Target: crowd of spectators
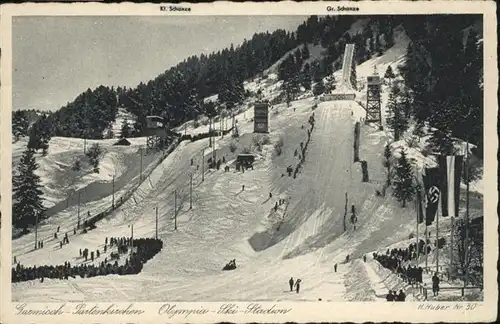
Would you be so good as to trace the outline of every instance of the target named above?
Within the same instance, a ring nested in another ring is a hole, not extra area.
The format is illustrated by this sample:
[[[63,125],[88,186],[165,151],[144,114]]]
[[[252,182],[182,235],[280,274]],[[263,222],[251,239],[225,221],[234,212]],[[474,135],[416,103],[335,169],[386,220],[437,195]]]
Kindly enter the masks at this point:
[[[147,238],[132,239],[130,238],[111,238],[109,241],[110,247],[117,246],[117,253],[112,252],[110,261],[106,258],[98,264],[90,264],[82,263],[78,265],[71,265],[69,261],[57,266],[50,265],[26,267],[18,262],[12,269],[12,282],[18,282],[39,279],[42,283],[44,278],[48,278],[66,280],[70,277],[76,278],[77,276],[84,278],[114,274],[122,275],[135,274],[139,273],[142,269],[144,264],[161,250],[163,246],[163,242],[159,239]],[[118,261],[123,254],[127,255],[124,263],[120,265]],[[83,252],[88,253],[88,249],[84,249],[79,257],[83,258]],[[105,251],[108,245],[108,238],[106,238],[105,245]],[[92,261],[95,253],[91,251]],[[96,256],[100,256],[99,249]]]

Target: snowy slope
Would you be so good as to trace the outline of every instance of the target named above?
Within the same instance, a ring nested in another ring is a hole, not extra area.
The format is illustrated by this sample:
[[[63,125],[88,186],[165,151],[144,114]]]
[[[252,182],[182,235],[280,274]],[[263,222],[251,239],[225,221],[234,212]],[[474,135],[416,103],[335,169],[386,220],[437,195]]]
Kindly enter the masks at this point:
[[[372,259],[365,263],[358,259],[366,254],[396,244],[407,245],[409,235],[415,231],[415,211],[410,207],[402,209],[391,195],[376,196],[375,191],[380,190],[385,178],[385,171],[381,162],[383,149],[390,136],[369,124],[361,128],[360,159],[368,161],[370,183],[361,183],[361,167],[352,161],[353,133],[354,123],[362,118],[363,110],[355,101],[321,102],[313,112],[314,98],[306,98],[292,102],[291,108],[282,103],[271,107],[269,143],[256,148],[255,143],[262,136],[253,134],[253,107],[250,100],[239,107],[236,118],[240,136],[237,140],[227,136],[216,138],[215,152],[219,158],[224,155],[230,166],[236,154],[247,148],[258,156],[254,168],[243,173],[235,171],[233,165],[230,172],[206,170],[203,182],[199,165],[211,155],[207,139],[194,142],[185,141],[157,167],[129,200],[110,217],[97,224],[98,228],[84,235],[69,235],[70,243],[59,250],[57,241],[50,239],[59,224],[63,232],[71,231],[76,221],[75,207],[56,215],[40,228],[40,236],[47,239],[46,248],[32,251],[33,235],[29,234],[13,241],[13,253],[23,265],[60,264],[68,260],[73,264],[81,264],[78,249],[102,249],[105,237],[130,236],[132,223],[135,237],[153,237],[155,233],[155,206],[159,216],[159,237],[165,242],[163,250],[147,263],[139,275],[98,277],[83,279],[32,281],[13,284],[13,301],[89,301],[154,301],[289,300],[328,301],[365,300],[382,301],[388,289],[408,289]],[[404,57],[405,39],[402,35],[388,54],[366,62],[357,71],[361,80],[371,74],[372,65],[395,64]],[[308,119],[313,113],[316,121],[303,166],[296,179],[286,176],[286,167],[299,161],[293,152],[307,139]],[[244,87],[254,90],[261,89],[268,100],[278,92],[279,83],[271,72],[266,79],[249,81]],[[356,205],[358,224],[356,229],[349,223],[343,232],[343,221],[346,192],[349,206]],[[82,213],[99,211],[109,204],[109,197],[81,205]],[[289,277],[303,279],[301,294],[287,292]],[[178,129],[193,134],[209,131],[207,124],[196,127],[188,123]],[[231,259],[236,259],[237,270],[224,272],[220,269]],[[193,208],[189,209],[189,180],[193,174]],[[177,230],[174,229],[174,190],[178,207]],[[408,300],[422,300],[417,291],[407,290]],[[273,208],[278,198],[284,198],[288,203],[274,212]],[[278,156],[273,147],[279,139],[283,139],[282,153]],[[232,144],[238,148],[234,154],[228,149]],[[110,255],[108,250],[96,263]],[[352,262],[344,263],[348,253]],[[338,272],[333,271],[333,264],[338,264]]]
[[[92,200],[91,196],[97,194],[97,191],[106,190],[106,196],[112,192],[110,187],[114,174],[116,183],[116,190],[121,188],[120,182],[124,184],[140,173],[140,147],[145,148],[146,138],[137,138],[129,139],[131,146],[114,146],[118,139],[102,140],[90,140],[84,141],[83,139],[60,137],[53,137],[49,143],[49,148],[46,156],[36,154],[36,160],[39,165],[36,173],[41,177],[44,195],[44,204],[49,208],[66,199],[78,191],[97,183],[109,184],[109,188],[95,188],[93,193],[86,193],[80,198]],[[95,143],[99,144],[103,152],[99,166],[99,173],[94,173],[84,153],[84,144],[88,150]],[[20,141],[13,144],[13,168],[15,169],[23,152],[26,148],[27,141]],[[158,158],[158,154],[143,155],[143,169]],[[72,169],[76,160],[81,161],[82,171],[76,171]]]
[[[135,123],[135,116],[123,108],[119,108],[114,122],[112,124],[110,128],[113,138],[120,138],[122,126],[126,120],[132,129]],[[108,135],[109,130],[104,130],[105,137],[107,133]]]

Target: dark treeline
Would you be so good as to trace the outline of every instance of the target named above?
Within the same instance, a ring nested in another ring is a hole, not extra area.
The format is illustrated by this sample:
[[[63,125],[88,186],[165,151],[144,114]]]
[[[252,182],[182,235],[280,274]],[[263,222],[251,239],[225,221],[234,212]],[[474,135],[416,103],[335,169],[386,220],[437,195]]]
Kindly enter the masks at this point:
[[[453,154],[453,144],[452,137],[463,139],[478,145],[478,153],[482,152],[483,138],[483,59],[481,17],[473,15],[436,15],[422,17],[418,19],[407,18],[403,20],[403,25],[411,41],[408,47],[406,64],[399,68],[409,91],[407,100],[410,104],[410,112],[417,122],[422,126],[426,124],[437,129],[432,131],[431,146],[440,153]]]
[[[346,44],[351,43],[356,44],[355,61],[359,64],[375,56],[379,56],[387,49],[394,45],[394,28],[400,20],[394,16],[371,16],[367,23],[351,34],[347,32],[360,17],[354,16],[328,16],[324,17],[313,16],[297,28],[297,44],[301,46],[294,51],[288,54],[280,65],[278,73],[280,79],[284,81],[284,88],[288,102],[294,100],[299,92],[299,87],[303,86],[306,90],[311,90],[313,81],[314,85],[313,91],[316,96],[327,90],[332,90],[332,84],[323,84],[323,78],[330,75],[335,71],[342,68],[342,59]],[[322,46],[323,52],[321,58],[310,60],[309,44]],[[330,83],[335,82],[331,78]]]
[[[257,33],[249,40],[244,40],[240,46],[226,48],[208,55],[191,56],[147,83],[141,83],[135,88],[101,86],[93,90],[89,89],[75,99],[48,117],[48,123],[43,127],[37,127],[38,131],[51,136],[63,136],[96,139],[104,138],[104,132],[115,119],[118,107],[124,107],[136,116],[136,125],[129,135],[138,137],[146,126],[146,115],[156,115],[165,117],[170,127],[174,127],[201,114],[213,116],[222,108],[232,109],[248,95],[243,88],[243,81],[258,75],[268,68],[288,52],[302,44],[320,44],[326,49],[325,58],[306,67],[302,74],[302,80],[309,80],[316,75],[324,76],[333,72],[332,64],[341,56],[346,42],[354,42],[359,45],[356,60],[361,61],[370,58],[372,54],[381,52],[392,45],[392,32],[395,20],[392,16],[380,16],[372,17],[369,24],[362,31],[351,38],[346,32],[359,17],[353,16],[330,16],[322,17],[312,16],[299,26],[295,32],[277,30],[273,32]],[[218,93],[218,104],[203,103],[201,99]],[[308,57],[307,46],[297,57],[300,63]],[[32,148],[43,149],[43,143],[33,143]],[[366,37],[370,38],[370,44],[366,44]]]

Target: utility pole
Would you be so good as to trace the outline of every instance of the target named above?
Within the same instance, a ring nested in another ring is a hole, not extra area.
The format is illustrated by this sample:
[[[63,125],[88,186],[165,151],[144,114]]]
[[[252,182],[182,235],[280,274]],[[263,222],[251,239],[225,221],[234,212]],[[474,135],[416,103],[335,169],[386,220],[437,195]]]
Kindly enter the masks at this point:
[[[133,222],[130,226],[131,228],[131,235],[130,250],[130,255],[134,254],[133,253],[133,224],[134,226]]]
[[[87,136],[86,131],[84,131],[84,154],[86,154],[86,138]]]
[[[193,175],[191,172],[190,179],[190,209],[192,209],[192,195],[193,179]]]
[[[81,191],[78,192],[77,211],[77,216],[78,220],[77,221],[77,226],[78,230],[80,227],[80,199]]]
[[[468,275],[469,255],[468,251],[469,249],[469,218],[469,184],[470,180],[469,176],[469,137],[467,133],[466,142],[466,162],[465,166],[466,178],[466,204],[465,227],[465,231],[464,254],[464,263],[465,267],[464,272],[464,287],[466,287],[468,283]]]
[[[427,272],[428,270],[428,251],[427,244],[429,236],[428,235],[427,221],[425,218],[425,243],[424,247],[425,251],[425,268]]]
[[[205,148],[203,148],[202,151],[202,183],[204,180],[204,152]]]
[[[453,250],[454,244],[453,240],[454,226],[454,218],[455,217],[451,216],[451,223],[450,242],[450,250],[449,248],[450,253],[449,260],[450,260],[449,265],[449,280],[453,271]]]
[[[156,215],[155,220],[156,225],[155,227],[156,231],[155,229],[156,235],[156,239],[158,239],[158,206],[155,207],[156,213],[155,211]]]
[[[174,193],[174,230],[177,230],[177,190],[175,190]]]
[[[421,205],[420,196],[420,188],[417,188],[418,192],[417,195],[416,212],[417,216],[416,229],[416,245],[417,259],[417,263],[418,265],[419,255],[419,221],[421,216],[420,213],[420,203]]]
[[[38,212],[36,212],[36,218],[35,233],[35,250],[37,249],[37,245],[38,241],[37,240],[38,224]]]
[[[209,147],[212,147],[212,120],[213,119],[209,118]]]
[[[113,174],[112,185],[112,209],[115,209],[115,174]]]
[[[346,225],[347,208],[348,202],[348,196],[346,191],[345,196],[346,201],[345,204],[345,210],[343,222],[344,232],[347,230]]]
[[[437,210],[436,213],[436,272],[439,272],[439,210]],[[440,194],[440,197],[438,203],[439,205],[441,200],[442,199]]]
[[[142,146],[139,148],[140,152],[140,177],[139,186],[140,184],[141,182],[142,184],[142,177],[143,161],[143,150]]]

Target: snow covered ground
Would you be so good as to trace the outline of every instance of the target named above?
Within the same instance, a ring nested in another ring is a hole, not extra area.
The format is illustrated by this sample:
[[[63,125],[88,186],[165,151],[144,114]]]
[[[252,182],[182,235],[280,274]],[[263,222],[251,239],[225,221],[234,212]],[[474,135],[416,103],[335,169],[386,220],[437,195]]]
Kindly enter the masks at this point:
[[[132,224],[134,237],[153,237],[155,233],[155,207],[159,216],[159,236],[164,242],[163,250],[144,265],[143,271],[139,275],[98,277],[13,283],[13,300],[26,302],[55,301],[239,301],[243,300],[266,301],[384,301],[388,289],[406,289],[409,301],[423,300],[420,292],[405,285],[394,275],[369,258],[366,263],[360,260],[361,256],[399,244],[406,247],[409,243],[408,238],[416,229],[415,211],[412,207],[402,208],[391,195],[377,196],[386,176],[381,162],[384,145],[389,139],[388,134],[374,126],[362,125],[360,159],[368,161],[370,181],[363,184],[360,163],[353,164],[353,144],[354,124],[363,116],[363,109],[354,101],[321,102],[313,111],[314,98],[306,98],[292,102],[291,108],[281,104],[274,105],[270,111],[269,141],[257,148],[256,142],[264,136],[253,134],[253,108],[250,101],[243,105],[236,117],[240,137],[236,139],[226,136],[216,139],[215,152],[218,157],[224,156],[229,165],[242,150],[249,149],[258,156],[253,169],[242,172],[206,169],[203,182],[199,165],[212,154],[207,139],[194,142],[185,141],[156,168],[130,199],[112,215],[97,224],[98,228],[85,234],[73,235],[72,229],[76,221],[75,205],[55,215],[40,228],[39,236],[46,240],[45,248],[33,251],[34,234],[29,234],[13,241],[12,255],[23,265],[63,264],[67,260],[74,265],[80,264],[79,249],[101,250],[105,237],[131,236]],[[371,66],[384,60],[393,66],[404,54],[402,40],[387,54],[364,63],[357,72],[360,79],[372,74]],[[295,167],[300,158],[293,153],[307,139],[308,119],[314,113],[315,122],[304,163],[296,179],[285,174],[287,166]],[[248,82],[244,85],[254,91],[261,88],[267,100],[279,90],[274,74],[270,73],[266,79]],[[347,206],[356,205],[358,222],[356,230],[348,221],[346,232],[342,228],[347,195]],[[82,213],[100,211],[111,202],[106,198],[81,204]],[[51,239],[57,226],[69,234],[70,243],[59,248],[58,241]],[[288,282],[289,277],[302,278],[301,293],[289,293]],[[179,128],[191,135],[208,131],[208,124],[193,128],[193,122]],[[220,271],[230,259],[236,259],[237,269],[230,271]],[[189,209],[189,183],[193,174],[193,208]],[[174,229],[174,195],[178,206],[177,229]],[[275,212],[273,208],[280,197],[288,203]],[[283,139],[282,153],[278,155],[273,145]],[[100,263],[109,252],[95,261]],[[229,146],[237,147],[233,154]],[[348,254],[351,262],[344,262]]]
[[[145,149],[146,138],[129,138],[130,146],[113,146],[119,139],[97,140],[86,140],[75,138],[53,137],[49,143],[48,153],[45,157],[40,153],[36,153],[36,161],[40,165],[36,173],[41,177],[44,195],[44,203],[47,208],[53,207],[67,200],[68,205],[76,204],[76,194],[80,191],[80,201],[90,201],[102,198],[111,194],[113,177],[115,177],[115,190],[119,190],[140,174],[141,148]],[[99,144],[102,150],[101,160],[99,164],[99,173],[94,173],[84,153],[84,145],[87,150],[95,143]],[[27,143],[25,138],[13,144],[13,170],[17,166]],[[158,154],[146,154],[143,149],[142,165],[143,169],[159,158]],[[81,171],[73,170],[76,160],[81,161]]]
[[[163,250],[145,265],[143,272],[135,276],[113,276],[63,281],[51,280],[19,283],[13,284],[13,299],[27,301],[60,300],[63,290],[65,300],[75,301],[88,300],[186,300],[240,300],[242,295],[247,300],[348,300],[368,290],[370,286],[357,287],[355,283],[362,279],[375,286],[372,272],[356,271],[356,265],[342,263],[348,253],[354,259],[371,251],[375,244],[391,243],[407,236],[412,229],[405,225],[411,217],[411,211],[400,210],[389,198],[375,198],[374,184],[362,184],[359,168],[351,163],[353,117],[350,113],[354,102],[322,102],[315,111],[316,124],[303,168],[296,179],[281,176],[287,164],[294,160],[293,151],[307,135],[302,129],[311,113],[312,99],[292,103],[293,107],[283,110],[272,118],[275,131],[270,134],[271,144],[265,145],[254,170],[243,173],[216,171],[207,171],[205,181],[201,183],[200,174],[188,161],[194,157],[194,165],[200,163],[202,149],[207,146],[208,139],[191,143],[185,142],[156,169],[138,191],[137,196],[130,200],[111,217],[98,224],[98,228],[84,235],[70,235],[70,244],[59,249],[55,241],[48,240],[44,249],[30,252],[33,239],[30,234],[14,241],[13,253],[22,264],[62,264],[65,260],[79,265],[78,252],[79,248],[100,249],[106,236],[129,236],[134,223],[134,237],[152,237],[155,230],[154,206],[158,206],[160,223],[159,234],[166,244]],[[280,230],[271,234],[271,241],[257,242],[267,247],[258,251],[254,250],[249,240],[264,229],[270,230],[266,219],[277,198],[269,199],[268,192],[273,192],[273,197],[284,196],[289,197],[290,203]],[[351,204],[359,205],[359,224],[356,232],[350,227],[345,234],[341,230],[346,190]],[[61,225],[65,232],[75,219],[74,213],[59,215],[40,230],[42,237],[50,237],[56,225]],[[374,129],[366,129],[367,150],[361,152],[361,156],[368,158],[378,150],[381,142]],[[286,293],[289,276],[300,277],[303,281],[303,291],[299,294]],[[181,211],[178,216],[178,230],[173,229],[173,192],[177,189]],[[272,144],[277,138],[285,135],[284,153],[278,157],[273,153]],[[188,181],[190,172],[194,173],[193,210],[188,207]],[[237,261],[238,270],[221,272],[222,266],[234,257]],[[227,137],[218,141],[218,148],[229,145],[233,139]],[[248,123],[242,126],[242,133],[248,132],[252,125]],[[332,271],[335,263],[339,264],[338,273]],[[375,165],[370,171],[375,175],[378,169]]]

